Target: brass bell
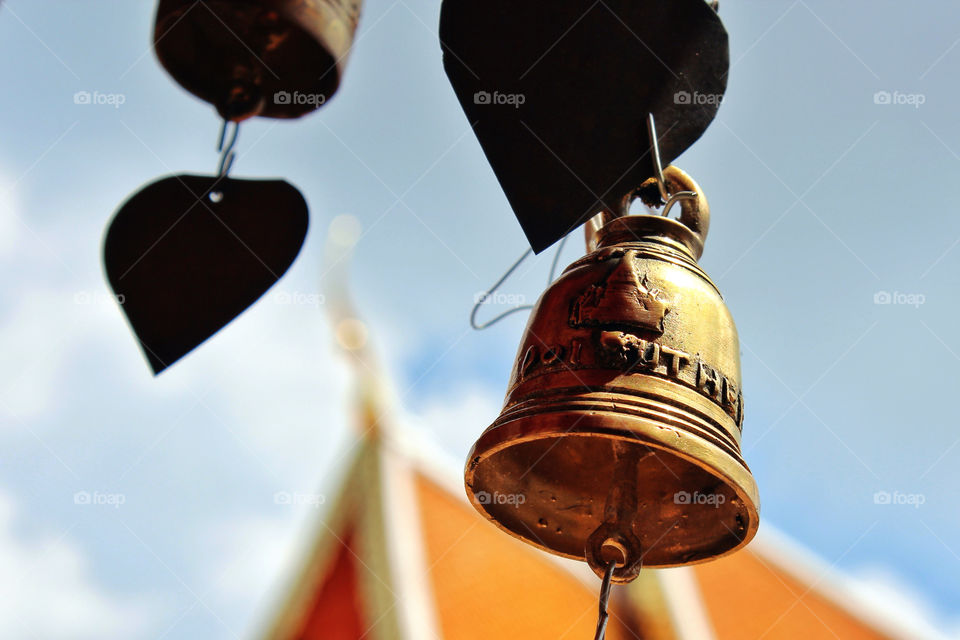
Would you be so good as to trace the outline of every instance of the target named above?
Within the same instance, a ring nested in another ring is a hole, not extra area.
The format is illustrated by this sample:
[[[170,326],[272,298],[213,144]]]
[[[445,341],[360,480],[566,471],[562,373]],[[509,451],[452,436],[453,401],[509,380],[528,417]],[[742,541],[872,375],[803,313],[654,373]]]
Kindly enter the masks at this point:
[[[161,63],[180,85],[192,93],[215,106],[224,119],[239,121],[256,115],[274,118],[295,118],[319,108],[338,88],[357,25],[361,4],[359,0],[160,0],[155,25],[154,48]]]
[[[679,220],[653,215],[606,216],[600,228],[588,229],[588,254],[571,265],[542,295],[532,312],[519,349],[502,413],[473,446],[465,471],[465,486],[474,506],[498,527],[530,544],[559,555],[587,561],[599,575],[614,561],[613,581],[628,582],[643,566],[666,567],[700,562],[732,552],[751,540],[759,524],[758,488],[740,453],[743,406],[738,338],[734,322],[717,289],[698,264],[709,222],[709,211],[698,185],[682,171],[668,166],[663,178],[674,194],[685,188],[697,197],[682,201]],[[620,209],[625,213],[635,194],[629,195]]]

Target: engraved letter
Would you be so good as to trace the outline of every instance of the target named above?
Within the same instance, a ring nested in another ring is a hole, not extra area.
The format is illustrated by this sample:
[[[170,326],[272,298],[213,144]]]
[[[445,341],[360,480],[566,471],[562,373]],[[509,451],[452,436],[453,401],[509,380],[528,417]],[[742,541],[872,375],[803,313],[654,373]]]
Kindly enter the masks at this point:
[[[677,377],[681,368],[689,361],[689,355],[683,352],[665,347],[662,347],[662,352],[669,356],[667,367],[667,374],[673,377]]]
[[[530,345],[525,354],[520,367],[518,378],[521,380],[533,369],[536,364],[538,357],[538,351],[535,345]]]
[[[569,361],[571,365],[575,367],[580,365],[581,363],[580,357],[583,344],[581,340],[577,339],[574,339],[571,344],[570,351],[570,356]]]
[[[698,361],[697,382],[697,388],[702,392],[712,398],[716,398],[717,394],[720,389],[720,381],[717,371],[706,365],[702,361]]]

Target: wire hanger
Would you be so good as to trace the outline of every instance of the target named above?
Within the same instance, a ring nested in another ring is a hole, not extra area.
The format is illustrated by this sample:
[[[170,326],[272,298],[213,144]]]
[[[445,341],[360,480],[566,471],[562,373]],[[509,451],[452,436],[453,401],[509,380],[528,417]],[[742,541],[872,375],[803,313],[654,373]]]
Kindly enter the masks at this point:
[[[220,131],[217,147],[217,151],[221,154],[218,167],[217,174],[218,178],[225,178],[229,173],[235,160],[236,155],[235,150],[239,134],[239,122],[232,121],[224,119]],[[229,137],[229,141],[227,141],[227,131],[231,123],[233,125],[232,132]]]
[[[478,324],[476,318],[481,307],[532,253],[532,249],[528,248],[486,292],[480,296],[473,308],[470,317],[470,324],[473,329],[479,331],[490,327],[512,314],[522,311],[532,309],[534,305],[526,304],[516,306],[501,313],[485,323]],[[552,261],[547,282],[548,286],[554,281],[561,253],[570,234],[568,233],[559,242]]]
[[[673,206],[681,200],[696,199],[699,195],[692,191],[680,191],[670,195],[664,177],[654,116],[648,112],[647,124],[650,149],[654,165],[655,179],[663,206],[662,216],[667,217]],[[512,314],[522,311],[532,309],[533,305],[518,305],[503,312],[486,322],[479,324],[476,318],[481,307],[503,284],[532,253],[532,249],[528,248],[506,271],[478,300],[471,311],[470,322],[472,328],[479,331],[491,327]],[[565,243],[569,236],[569,232],[560,241],[552,262],[548,281],[548,285],[553,282],[561,253]],[[619,212],[619,215],[627,215],[631,197],[627,198],[624,210]]]

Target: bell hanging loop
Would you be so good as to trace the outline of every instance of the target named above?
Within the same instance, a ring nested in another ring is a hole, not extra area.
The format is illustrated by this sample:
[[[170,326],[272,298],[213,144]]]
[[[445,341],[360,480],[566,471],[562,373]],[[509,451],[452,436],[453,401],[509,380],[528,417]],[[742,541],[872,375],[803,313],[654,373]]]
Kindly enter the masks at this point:
[[[641,539],[633,532],[633,523],[640,517],[637,486],[639,462],[652,453],[616,441],[613,446],[614,464],[614,475],[606,500],[604,512],[604,522],[588,537],[585,548],[585,557],[588,564],[599,577],[604,578],[612,561],[614,568],[611,578],[616,583],[629,583],[637,577],[642,567],[643,556]]]
[[[662,173],[667,196],[666,201],[648,201],[651,186],[657,179],[651,178],[638,188],[625,195],[621,201],[619,210],[615,216],[609,212],[602,212],[589,221],[586,227],[588,235],[587,240],[588,250],[596,246],[597,241],[595,237],[606,224],[629,216],[630,207],[635,200],[640,199],[649,207],[663,206],[663,210],[658,217],[672,220],[668,215],[672,207],[678,203],[681,211],[678,220],[682,226],[694,235],[695,241],[691,249],[695,260],[702,256],[704,246],[710,223],[710,212],[709,205],[703,191],[693,178],[677,167],[670,165]]]
[[[680,221],[692,231],[700,237],[701,243],[705,241],[709,226],[709,206],[701,188],[693,178],[675,166],[668,166],[665,171],[662,166],[655,120],[651,112],[648,116],[648,132],[655,173],[654,177],[644,182],[638,191],[640,195],[648,193],[651,180],[655,182],[663,207],[662,217],[668,217],[673,205],[679,202],[681,206]],[[661,202],[653,203],[645,201],[646,204],[655,206]],[[627,198],[633,198],[632,194],[628,194]]]
[[[661,216],[667,218],[674,206],[679,203],[681,208],[680,222],[694,233],[699,238],[700,249],[694,252],[697,259],[702,255],[702,247],[709,229],[709,205],[701,188],[692,177],[682,170],[672,165],[663,169],[661,160],[655,120],[652,113],[648,114],[647,127],[649,138],[649,152],[653,160],[654,174],[635,189],[631,190],[622,197],[615,210],[604,210],[587,221],[584,226],[587,251],[593,251],[597,245],[597,233],[602,226],[613,219],[630,215],[631,206],[635,200],[639,199],[648,207],[655,209],[662,207]]]

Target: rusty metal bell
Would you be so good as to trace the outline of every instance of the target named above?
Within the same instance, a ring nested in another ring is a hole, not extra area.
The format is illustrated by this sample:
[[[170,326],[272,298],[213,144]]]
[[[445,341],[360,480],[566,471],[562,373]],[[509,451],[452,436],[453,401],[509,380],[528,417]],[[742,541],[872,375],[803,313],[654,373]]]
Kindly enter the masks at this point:
[[[357,25],[361,6],[361,0],[160,0],[155,23],[154,48],[161,63],[179,84],[192,93],[215,106],[224,119],[239,121],[256,115],[274,118],[295,118],[321,107],[338,88]]]
[[[710,217],[703,196],[682,203],[680,220],[650,214],[609,218],[598,229],[588,230],[588,254],[570,265],[542,296],[532,311],[519,349],[502,413],[474,444],[465,471],[465,486],[474,506],[498,527],[530,544],[559,555],[588,561],[598,575],[615,561],[614,582],[628,582],[642,566],[665,567],[701,562],[732,552],[753,538],[759,523],[758,488],[740,453],[743,406],[738,338],[734,322],[716,287],[698,264]],[[665,172],[667,184],[702,193],[690,177],[672,166]],[[633,196],[628,196],[621,210],[626,211]]]

